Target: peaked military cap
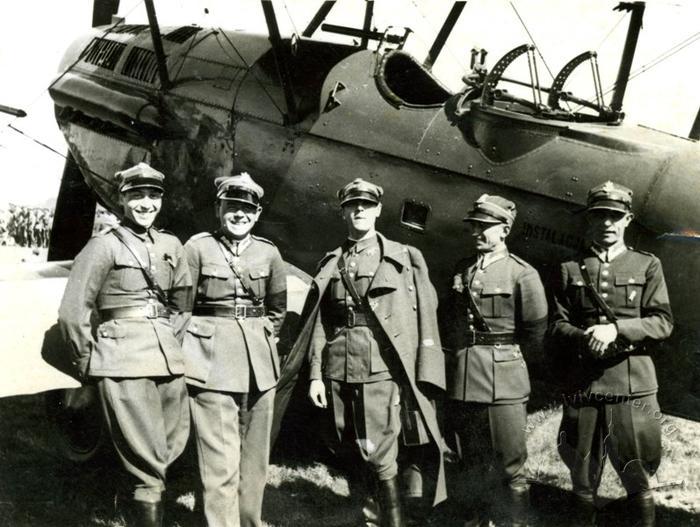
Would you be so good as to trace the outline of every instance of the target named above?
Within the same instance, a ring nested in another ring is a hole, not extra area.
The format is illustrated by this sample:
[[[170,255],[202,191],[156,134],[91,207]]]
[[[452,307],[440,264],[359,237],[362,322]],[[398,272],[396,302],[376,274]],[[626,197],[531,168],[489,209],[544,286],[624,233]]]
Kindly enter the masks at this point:
[[[511,201],[496,195],[482,194],[474,203],[473,208],[462,221],[470,222],[471,221],[487,223],[505,223],[510,226],[512,226],[517,213],[515,204]]]
[[[163,192],[163,188],[164,174],[154,169],[144,162],[141,162],[132,167],[116,173],[115,178],[118,184],[119,192],[125,192],[129,190],[140,188],[153,188]]]
[[[633,191],[628,188],[610,181],[604,183],[591,189],[588,194],[586,211],[604,209],[630,213],[632,202]]]
[[[236,175],[219,177],[215,179],[215,184],[217,188],[217,199],[222,200],[243,202],[255,206],[259,206],[260,201],[264,194],[263,188],[255,182],[247,171]]]
[[[366,200],[377,204],[380,203],[383,193],[383,188],[377,185],[359,178],[358,177],[338,191],[337,196],[342,206],[351,201],[356,200]]]

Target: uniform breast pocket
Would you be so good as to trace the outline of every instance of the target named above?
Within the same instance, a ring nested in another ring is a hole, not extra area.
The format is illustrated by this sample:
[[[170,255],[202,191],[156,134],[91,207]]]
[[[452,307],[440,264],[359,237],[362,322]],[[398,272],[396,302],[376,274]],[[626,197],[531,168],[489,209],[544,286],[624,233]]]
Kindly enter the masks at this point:
[[[228,266],[214,263],[203,263],[200,274],[200,282],[198,286],[198,292],[206,297],[210,299],[217,299],[226,295],[226,283],[232,276],[232,271]]]
[[[578,275],[571,275],[569,283],[569,290],[571,293],[573,298],[571,299],[573,304],[580,306],[585,309],[592,309],[594,306],[590,298],[590,294],[586,290],[586,286],[582,276]]]
[[[119,277],[119,287],[125,291],[139,291],[147,288],[147,283],[140,265],[133,255],[121,253],[115,259],[115,271]]]
[[[615,278],[616,295],[620,296],[624,295],[624,299],[620,298],[620,305],[624,305],[628,307],[639,307],[641,304],[641,298],[646,279],[644,275],[634,274],[618,274]]]
[[[265,267],[258,267],[249,269],[249,274],[251,286],[256,296],[260,298],[264,298],[266,293],[266,286],[267,280],[270,274],[269,268]]]
[[[485,282],[480,294],[481,300],[481,312],[484,317],[494,318],[498,318],[512,315],[512,298],[513,288],[511,283],[507,282]]]

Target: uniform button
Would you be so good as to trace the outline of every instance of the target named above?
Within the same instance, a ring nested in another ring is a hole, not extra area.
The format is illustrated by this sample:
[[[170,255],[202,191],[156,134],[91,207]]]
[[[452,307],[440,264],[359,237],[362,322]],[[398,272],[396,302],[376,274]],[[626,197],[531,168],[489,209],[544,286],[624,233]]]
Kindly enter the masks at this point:
[[[478,297],[478,293],[477,292],[473,292],[472,295],[476,297]]]
[[[609,275],[609,271],[608,270],[604,270],[601,272],[602,276],[607,277]]]
[[[602,289],[603,288],[607,288],[609,284],[607,281],[603,281],[601,284]]]
[[[349,267],[355,267],[356,265],[357,264],[353,261],[351,261],[349,265],[351,266]]]
[[[474,315],[471,313],[469,313],[468,316],[469,319],[472,320],[474,319]]]
[[[353,272],[349,272],[349,275],[352,279],[355,275],[355,273]]]
[[[633,278],[629,278],[628,281],[628,283],[633,283],[631,284],[635,283],[635,279]]]
[[[499,287],[495,288],[495,292],[498,293],[502,292],[501,291],[501,288],[497,288]]]
[[[412,308],[414,311],[417,310],[417,306],[415,305],[413,305]]]
[[[608,294],[604,292],[600,295],[604,298],[607,298],[608,296]]]
[[[610,263],[609,265],[609,262],[605,262],[601,265],[603,265],[603,267],[609,267]]]
[[[370,277],[373,277],[374,275],[374,271],[373,273],[372,271],[368,273]]]
[[[414,289],[414,287],[413,286],[409,286],[408,289],[409,291],[413,291]]]
[[[345,299],[348,303],[352,301],[352,299],[349,295],[348,297],[345,298],[347,299]]]
[[[475,285],[479,285],[480,283],[480,281],[478,280],[474,280],[473,283]]]
[[[576,284],[578,286],[583,286],[583,282],[581,281],[577,281]]]
[[[472,331],[474,330],[474,325],[470,324],[468,327],[469,330]]]

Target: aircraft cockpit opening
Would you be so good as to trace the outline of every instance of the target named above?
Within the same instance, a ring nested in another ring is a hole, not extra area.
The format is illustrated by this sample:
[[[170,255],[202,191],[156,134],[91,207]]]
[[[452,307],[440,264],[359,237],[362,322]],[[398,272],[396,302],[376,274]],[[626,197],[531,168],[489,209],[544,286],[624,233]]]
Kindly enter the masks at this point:
[[[375,77],[380,91],[391,103],[398,106],[417,107],[438,107],[443,105],[453,94],[422,64],[414,57],[408,53],[398,50],[387,52],[381,59]]]

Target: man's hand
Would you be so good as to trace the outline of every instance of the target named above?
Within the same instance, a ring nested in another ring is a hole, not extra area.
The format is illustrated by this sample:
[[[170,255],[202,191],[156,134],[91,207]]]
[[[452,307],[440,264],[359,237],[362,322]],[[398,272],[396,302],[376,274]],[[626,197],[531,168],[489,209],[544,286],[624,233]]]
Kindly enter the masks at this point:
[[[589,327],[585,330],[584,334],[586,338],[586,343],[589,350],[594,356],[599,358],[603,356],[608,347],[615,341],[618,335],[618,331],[615,324],[600,324]]]
[[[322,380],[316,379],[311,381],[309,389],[309,397],[315,406],[321,408],[327,408],[327,403],[325,391],[325,386]]]

